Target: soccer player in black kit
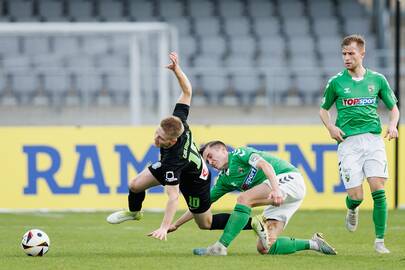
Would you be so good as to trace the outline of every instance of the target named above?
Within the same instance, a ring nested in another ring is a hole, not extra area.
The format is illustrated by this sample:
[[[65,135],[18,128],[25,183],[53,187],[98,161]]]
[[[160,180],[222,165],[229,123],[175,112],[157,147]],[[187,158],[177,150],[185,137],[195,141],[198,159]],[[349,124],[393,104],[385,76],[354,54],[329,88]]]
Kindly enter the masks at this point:
[[[160,228],[147,235],[160,240],[167,240],[167,233],[177,229],[172,222],[177,209],[179,193],[183,194],[189,209],[185,217],[194,218],[200,229],[208,229],[213,230],[224,229],[230,215],[229,213],[224,213],[212,215],[210,207],[210,184],[211,176],[204,160],[200,154],[194,142],[192,134],[187,123],[192,94],[192,87],[187,77],[180,68],[177,54],[173,52],[169,55],[171,63],[166,67],[173,71],[178,80],[182,92],[177,102],[172,116],[164,118],[155,132],[154,142],[156,146],[160,148],[161,160],[147,167],[130,182],[128,200],[129,210],[117,211],[107,217],[107,221],[112,224],[118,224],[130,220],[140,220],[143,215],[141,211],[146,189],[159,185],[165,186],[168,199]],[[251,222],[243,229],[252,229]]]

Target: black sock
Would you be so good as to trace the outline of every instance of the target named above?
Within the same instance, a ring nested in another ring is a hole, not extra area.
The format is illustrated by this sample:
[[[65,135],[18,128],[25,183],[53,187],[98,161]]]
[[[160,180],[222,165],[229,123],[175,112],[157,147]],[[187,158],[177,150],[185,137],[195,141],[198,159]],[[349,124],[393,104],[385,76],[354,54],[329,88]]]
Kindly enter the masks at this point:
[[[210,230],[223,230],[225,227],[227,223],[230,216],[230,214],[228,213],[219,213],[221,214],[217,214],[213,215],[212,222]],[[243,230],[250,230],[252,229],[251,224],[251,218],[249,218],[249,220],[245,227],[244,226]]]
[[[145,195],[146,192],[144,191],[137,193],[131,192],[133,191],[129,190],[128,201],[129,210],[132,212],[141,210],[143,201],[144,201]]]

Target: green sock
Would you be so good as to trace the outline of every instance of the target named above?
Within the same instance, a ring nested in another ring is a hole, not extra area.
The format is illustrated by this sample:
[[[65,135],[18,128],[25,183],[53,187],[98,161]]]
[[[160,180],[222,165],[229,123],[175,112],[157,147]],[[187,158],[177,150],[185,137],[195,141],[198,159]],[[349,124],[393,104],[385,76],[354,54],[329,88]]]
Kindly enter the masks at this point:
[[[346,200],[346,204],[347,208],[353,210],[359,206],[362,202],[364,200],[357,200],[351,199],[347,194]]]
[[[219,241],[221,243],[226,247],[228,247],[231,242],[235,239],[240,232],[245,226],[249,220],[251,209],[250,207],[240,204],[236,204],[236,205],[224,229],[224,231]]]
[[[277,254],[289,254],[294,253],[297,251],[305,250],[309,250],[310,248],[309,240],[305,240],[297,239],[286,237],[278,237],[276,241],[273,244],[268,252],[268,254],[274,255]]]
[[[378,190],[374,192],[372,192],[372,197],[374,201],[373,216],[373,221],[375,226],[375,230],[376,238],[383,239],[384,239],[385,232],[387,225],[387,206],[385,192],[384,190]]]

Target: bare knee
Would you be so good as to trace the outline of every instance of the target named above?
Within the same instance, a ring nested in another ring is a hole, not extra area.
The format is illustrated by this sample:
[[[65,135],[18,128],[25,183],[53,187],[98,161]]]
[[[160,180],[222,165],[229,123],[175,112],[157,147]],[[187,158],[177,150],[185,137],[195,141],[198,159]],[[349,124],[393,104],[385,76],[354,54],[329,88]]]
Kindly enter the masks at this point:
[[[209,222],[205,222],[203,223],[197,223],[197,224],[199,228],[199,229],[203,230],[207,230],[211,229],[211,224],[207,223]]]
[[[251,206],[251,202],[252,203],[248,196],[244,193],[242,193],[238,196],[237,201],[237,203],[240,204],[244,205]]]
[[[129,186],[128,186],[131,191],[135,193],[139,192],[139,190],[137,188],[136,182],[136,178],[132,180],[131,181],[129,184]]]

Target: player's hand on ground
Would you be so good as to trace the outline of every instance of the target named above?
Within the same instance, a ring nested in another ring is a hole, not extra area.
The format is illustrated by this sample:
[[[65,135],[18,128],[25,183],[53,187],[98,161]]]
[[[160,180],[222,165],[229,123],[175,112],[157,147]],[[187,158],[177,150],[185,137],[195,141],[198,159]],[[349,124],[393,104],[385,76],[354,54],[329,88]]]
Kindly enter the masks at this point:
[[[284,201],[283,195],[280,190],[274,190],[274,189],[270,192],[269,197],[269,199],[273,201],[272,204],[272,205],[276,206],[280,206]]]
[[[167,229],[161,228],[158,229],[148,234],[148,236],[152,237],[159,240],[165,240],[166,242],[167,238],[167,233],[168,233]]]
[[[179,61],[178,56],[176,52],[171,52],[169,55],[169,57],[171,61],[171,63],[165,67],[167,68],[174,71],[179,65]]]
[[[388,137],[389,142],[390,140],[398,137],[398,131],[396,126],[389,126],[386,131],[384,138],[387,138]]]
[[[343,137],[345,134],[342,130],[334,125],[332,125],[332,126],[328,128],[331,138],[332,138],[339,142],[343,142],[344,141]]]
[[[171,224],[167,232],[170,233],[176,231],[178,228],[176,225],[172,224]]]

